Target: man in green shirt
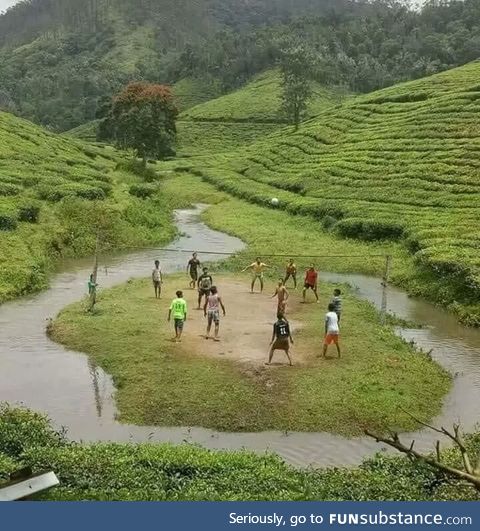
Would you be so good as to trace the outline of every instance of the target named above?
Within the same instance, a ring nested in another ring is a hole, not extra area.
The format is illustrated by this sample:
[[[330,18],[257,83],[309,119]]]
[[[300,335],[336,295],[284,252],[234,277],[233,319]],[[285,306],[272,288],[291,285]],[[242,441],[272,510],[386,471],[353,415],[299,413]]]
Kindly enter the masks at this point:
[[[168,318],[169,323],[173,317],[174,321],[175,333],[175,342],[181,342],[181,337],[183,332],[184,324],[187,318],[187,304],[183,296],[183,291],[177,291],[176,296],[177,298],[172,301],[169,311]]]

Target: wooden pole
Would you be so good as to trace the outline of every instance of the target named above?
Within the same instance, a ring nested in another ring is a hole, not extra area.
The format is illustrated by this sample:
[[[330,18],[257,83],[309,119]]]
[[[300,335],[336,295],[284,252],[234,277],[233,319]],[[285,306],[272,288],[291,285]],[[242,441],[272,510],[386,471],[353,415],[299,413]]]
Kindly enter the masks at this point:
[[[382,294],[381,317],[381,323],[384,325],[386,321],[388,302],[388,286],[390,278],[391,266],[392,258],[389,254],[386,257],[384,274],[382,284]]]

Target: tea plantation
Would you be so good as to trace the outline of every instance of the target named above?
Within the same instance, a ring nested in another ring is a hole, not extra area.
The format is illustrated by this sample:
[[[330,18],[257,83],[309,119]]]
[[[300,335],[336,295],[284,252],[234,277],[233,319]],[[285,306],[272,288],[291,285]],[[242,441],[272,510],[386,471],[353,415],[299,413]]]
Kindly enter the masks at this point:
[[[278,457],[270,454],[258,455],[245,451],[220,452],[207,450],[188,444],[177,446],[165,444],[98,444],[86,445],[67,442],[61,434],[54,431],[44,417],[26,410],[0,407],[0,483],[10,473],[24,466],[32,466],[35,470],[54,469],[60,481],[60,486],[38,496],[39,499],[64,501],[87,500],[142,500],[206,500],[210,501],[297,500],[417,500],[479,500],[474,490],[446,478],[423,465],[416,465],[404,457],[391,458],[379,456],[366,462],[357,468],[298,470],[287,465]],[[460,457],[454,450],[443,452],[443,463],[459,465]],[[478,434],[467,438],[467,445],[473,452],[479,448],[480,440]]]
[[[417,81],[407,83],[368,95],[349,99],[341,105],[326,109],[295,133],[285,129],[231,156],[205,158],[195,166],[206,179],[224,191],[256,203],[268,205],[272,197],[280,198],[280,207],[293,214],[310,215],[325,222],[325,226],[342,237],[366,240],[399,240],[413,254],[419,275],[431,275],[437,282],[432,298],[457,310],[465,322],[480,324],[480,169],[480,62],[474,62],[463,67]]]
[[[157,208],[161,199],[154,184],[150,185],[152,192],[148,201],[135,197],[135,186],[139,178],[126,171],[114,171],[121,157],[112,149],[94,147],[50,133],[30,123],[5,113],[0,113],[0,302],[45,287],[49,272],[57,258],[92,253],[95,247],[96,235],[100,233],[102,249],[152,243],[169,239],[175,234],[170,218],[171,209]]]
[[[195,106],[183,112],[178,123],[179,154],[198,155],[230,151],[254,142],[282,129],[285,124],[285,119],[281,112],[281,77],[279,71],[271,70],[258,76],[244,87],[231,93]],[[312,98],[309,105],[308,115],[313,116],[347,98],[347,93],[340,89],[327,89],[318,84],[314,84]],[[184,82],[178,84],[176,94],[180,101],[191,101],[192,97],[181,95],[188,85]],[[190,89],[196,94],[193,84]]]

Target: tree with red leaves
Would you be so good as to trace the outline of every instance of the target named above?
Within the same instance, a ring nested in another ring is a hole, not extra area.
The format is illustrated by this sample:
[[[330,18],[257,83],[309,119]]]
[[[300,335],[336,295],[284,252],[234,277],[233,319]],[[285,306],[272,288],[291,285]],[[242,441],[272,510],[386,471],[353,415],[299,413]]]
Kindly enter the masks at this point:
[[[118,94],[113,98],[110,109],[100,128],[100,135],[102,139],[114,139],[118,147],[122,149],[132,149],[137,157],[141,158],[145,166],[148,158],[160,160],[175,154],[173,147],[176,139],[176,120],[178,112],[171,89],[164,85],[136,82],[128,85]]]

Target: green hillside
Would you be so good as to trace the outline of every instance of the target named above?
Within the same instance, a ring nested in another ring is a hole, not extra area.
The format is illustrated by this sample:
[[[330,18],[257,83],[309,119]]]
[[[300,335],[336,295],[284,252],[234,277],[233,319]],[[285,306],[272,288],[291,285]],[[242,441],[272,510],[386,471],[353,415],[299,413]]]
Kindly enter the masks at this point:
[[[224,96],[219,97],[193,107],[183,112],[178,123],[179,135],[179,154],[208,154],[229,151],[254,142],[278,131],[285,126],[285,120],[281,114],[281,77],[279,71],[271,70],[258,76],[244,87]],[[347,93],[341,89],[328,89],[315,82],[313,95],[309,107],[309,115],[315,116],[327,108],[339,103],[347,97]]]
[[[170,238],[173,234],[168,211],[158,207],[159,194],[145,201],[128,194],[130,186],[138,179],[127,173],[115,170],[118,156],[111,148],[96,148],[46,131],[28,122],[0,112],[0,302],[44,287],[56,259],[63,257],[90,253],[94,250],[97,231],[100,235],[103,249],[150,243]]]
[[[182,114],[183,119],[203,121],[242,122],[240,121],[255,122],[276,123],[285,121],[280,112],[282,88],[280,71],[270,70],[258,76],[244,87],[229,94],[190,109]],[[316,115],[327,107],[340,102],[345,98],[345,92],[326,89],[318,84],[314,84],[314,94],[310,103],[308,113],[311,117]]]
[[[464,317],[479,324],[480,268],[480,84],[480,63],[476,62],[464,67],[424,79],[348,100],[341,106],[328,109],[302,127],[298,133],[284,134],[254,144],[236,156],[203,162],[206,178],[220,188],[254,202],[267,204],[271,197],[279,197],[282,208],[296,214],[307,214],[320,218],[340,236],[367,240],[392,239],[401,241],[413,254],[420,273],[434,275],[438,282],[427,295],[443,303],[461,303],[469,307]],[[421,288],[411,285],[413,293]]]

